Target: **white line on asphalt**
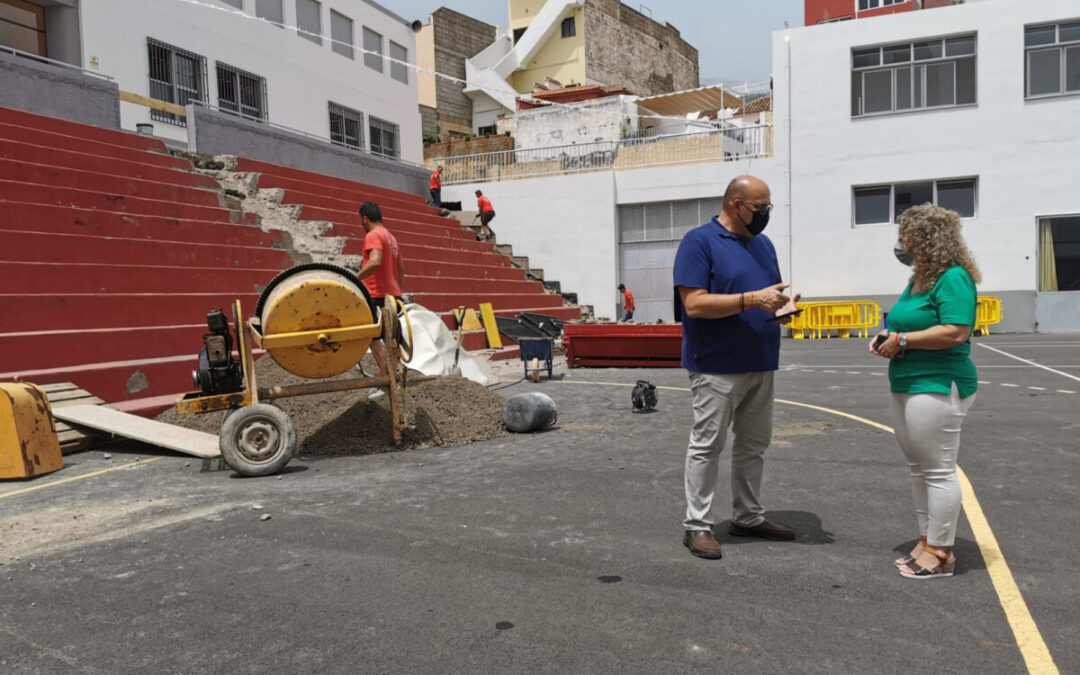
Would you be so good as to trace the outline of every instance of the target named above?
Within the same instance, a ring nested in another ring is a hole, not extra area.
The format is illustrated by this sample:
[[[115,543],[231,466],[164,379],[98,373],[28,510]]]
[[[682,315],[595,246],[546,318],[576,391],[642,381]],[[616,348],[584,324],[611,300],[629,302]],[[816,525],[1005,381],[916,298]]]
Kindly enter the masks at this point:
[[[1016,384],[1002,383],[1001,386],[1006,387],[1015,388],[1020,386]]]
[[[991,382],[987,381],[978,380],[978,384],[984,384],[982,385],[991,384]]]
[[[1002,350],[994,348],[982,343],[976,343],[982,347],[1003,355],[1048,371],[1068,378],[1080,382],[1080,377],[1075,376],[1037,363],[1033,361],[1016,356]]]
[[[823,370],[822,372],[826,373],[830,373],[834,374],[838,371],[834,370]]]
[[[1043,387],[1031,386],[1026,387],[1030,390],[1042,391],[1046,391],[1046,388]]]
[[[1077,392],[1070,390],[1066,390],[1060,389],[1055,391],[1057,391],[1057,393],[1068,394],[1074,394]]]
[[[846,371],[846,374],[856,375],[860,375],[862,373],[859,371]]]

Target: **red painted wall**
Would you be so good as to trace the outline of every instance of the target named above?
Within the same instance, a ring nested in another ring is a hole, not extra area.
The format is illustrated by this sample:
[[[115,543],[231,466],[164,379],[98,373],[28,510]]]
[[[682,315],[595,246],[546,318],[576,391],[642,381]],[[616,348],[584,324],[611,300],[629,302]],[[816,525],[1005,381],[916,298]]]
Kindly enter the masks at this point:
[[[951,5],[953,0],[922,0],[921,4],[918,0],[909,0],[903,3],[864,11],[856,13],[857,0],[805,0],[805,25],[810,26],[826,20],[844,17],[857,18],[866,18],[915,10],[921,7],[926,8]]]

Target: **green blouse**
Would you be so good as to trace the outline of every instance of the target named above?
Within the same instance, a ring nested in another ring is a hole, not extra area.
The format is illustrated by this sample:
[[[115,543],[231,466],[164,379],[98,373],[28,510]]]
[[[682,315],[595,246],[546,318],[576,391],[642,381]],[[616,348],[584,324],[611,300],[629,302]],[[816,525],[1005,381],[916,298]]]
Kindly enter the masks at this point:
[[[974,283],[969,274],[961,266],[954,266],[944,271],[929,292],[912,294],[910,282],[888,314],[887,327],[890,333],[920,331],[934,326],[952,324],[974,327],[976,317],[977,293]],[[932,393],[950,394],[954,382],[961,398],[966,398],[977,392],[977,370],[970,358],[971,344],[968,340],[961,344],[945,350],[930,350],[908,349],[904,358],[890,360],[889,375],[892,392],[905,394]]]

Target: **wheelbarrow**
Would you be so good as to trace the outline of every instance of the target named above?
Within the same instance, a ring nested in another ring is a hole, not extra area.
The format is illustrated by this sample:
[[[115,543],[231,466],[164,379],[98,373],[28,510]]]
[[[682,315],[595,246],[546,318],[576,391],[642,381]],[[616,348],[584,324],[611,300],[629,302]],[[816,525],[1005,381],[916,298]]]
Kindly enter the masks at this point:
[[[553,337],[522,337],[517,340],[521,357],[524,364],[524,375],[533,382],[538,382],[542,368],[546,366],[548,379],[552,378],[553,364]]]

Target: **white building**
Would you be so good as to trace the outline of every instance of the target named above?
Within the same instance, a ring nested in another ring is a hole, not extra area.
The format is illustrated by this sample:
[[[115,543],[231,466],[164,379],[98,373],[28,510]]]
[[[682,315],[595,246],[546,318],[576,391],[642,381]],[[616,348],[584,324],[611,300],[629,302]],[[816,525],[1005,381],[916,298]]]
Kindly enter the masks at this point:
[[[415,36],[409,22],[371,0],[21,0],[16,4],[37,27],[41,41],[20,40],[14,47],[40,46],[44,56],[113,77],[123,92],[183,105],[193,100],[360,149],[417,162],[422,160],[421,124],[417,105],[416,73],[384,57],[415,62]],[[155,135],[183,144],[188,140],[183,118],[125,101],[121,105],[122,127],[134,130],[137,123],[153,123]]]
[[[774,133],[767,138],[772,156],[747,160],[689,162],[676,166],[614,164],[607,171],[482,183],[499,216],[494,225],[501,239],[528,253],[531,261],[603,316],[615,317],[617,283],[623,282],[636,294],[639,320],[672,319],[671,263],[681,234],[715,214],[726,182],[740,173],[753,173],[770,182],[775,209],[767,232],[777,246],[783,275],[807,299],[867,298],[877,300],[888,310],[910,273],[893,259],[894,217],[907,206],[932,200],[964,214],[964,234],[984,273],[980,293],[1004,299],[1004,330],[1080,330],[1080,139],[1080,6],[1073,0],[995,1],[775,32],[774,37]],[[475,184],[444,188],[444,199],[468,201]]]

